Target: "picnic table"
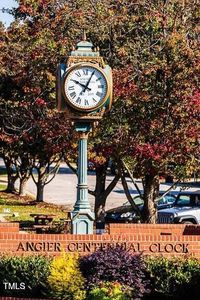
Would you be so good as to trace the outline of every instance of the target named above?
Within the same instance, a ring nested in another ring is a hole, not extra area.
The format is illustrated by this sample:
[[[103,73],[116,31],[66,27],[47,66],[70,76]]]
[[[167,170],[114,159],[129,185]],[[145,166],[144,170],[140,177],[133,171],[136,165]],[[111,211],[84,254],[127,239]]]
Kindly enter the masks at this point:
[[[66,218],[61,218],[60,221],[62,221],[64,226],[64,232],[67,233],[71,233],[71,212],[66,212]]]
[[[36,233],[41,233],[41,232],[49,230],[52,226],[52,222],[54,218],[57,215],[52,214],[36,213],[34,214],[30,214],[30,216],[34,218],[34,223],[33,228],[36,229]]]

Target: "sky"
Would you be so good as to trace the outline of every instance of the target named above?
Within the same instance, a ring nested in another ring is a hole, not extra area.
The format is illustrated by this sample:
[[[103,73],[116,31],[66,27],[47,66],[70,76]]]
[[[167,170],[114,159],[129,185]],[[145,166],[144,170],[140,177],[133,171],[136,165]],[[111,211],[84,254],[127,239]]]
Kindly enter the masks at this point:
[[[10,25],[9,24],[13,21],[12,15],[11,17],[10,15],[6,13],[2,13],[1,9],[4,8],[8,8],[17,7],[18,4],[17,3],[15,0],[0,0],[0,21],[3,22],[6,27]]]

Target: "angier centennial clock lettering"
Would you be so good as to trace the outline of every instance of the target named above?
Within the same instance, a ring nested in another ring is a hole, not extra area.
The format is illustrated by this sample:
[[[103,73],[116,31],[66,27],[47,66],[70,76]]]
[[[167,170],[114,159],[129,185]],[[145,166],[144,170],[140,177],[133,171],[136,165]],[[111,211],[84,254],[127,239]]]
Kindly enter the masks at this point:
[[[83,110],[88,111],[96,109],[102,105],[107,99],[109,91],[109,87],[108,80],[106,75],[101,68],[92,64],[82,64],[75,65],[75,66],[69,69],[65,76],[63,88],[64,88],[64,95],[67,102],[74,108],[78,110]]]

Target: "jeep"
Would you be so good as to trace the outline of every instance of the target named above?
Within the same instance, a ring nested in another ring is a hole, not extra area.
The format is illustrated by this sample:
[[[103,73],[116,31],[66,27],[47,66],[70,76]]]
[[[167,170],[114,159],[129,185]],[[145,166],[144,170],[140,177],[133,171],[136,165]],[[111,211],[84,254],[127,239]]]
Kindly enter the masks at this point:
[[[185,192],[180,192],[178,195],[173,207],[166,209],[159,210],[158,213],[157,223],[161,223],[190,224],[200,224],[200,191],[192,192],[187,191]]]

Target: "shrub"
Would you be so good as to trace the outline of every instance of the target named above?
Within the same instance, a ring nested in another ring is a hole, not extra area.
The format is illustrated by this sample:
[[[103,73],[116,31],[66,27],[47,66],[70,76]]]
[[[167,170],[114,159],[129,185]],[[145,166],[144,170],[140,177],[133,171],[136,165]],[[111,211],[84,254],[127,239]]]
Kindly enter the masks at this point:
[[[78,264],[78,255],[67,254],[63,252],[60,257],[55,257],[50,267],[50,274],[48,280],[50,292],[49,294],[53,296],[54,299],[67,300],[81,300],[85,299],[84,283],[84,279],[79,269]]]
[[[200,284],[199,286],[200,278],[200,263],[197,259],[193,258],[173,258],[169,259],[162,257],[155,258],[150,258],[146,259],[146,266],[154,280],[155,290],[161,293],[161,294],[170,296],[174,299],[188,299],[192,298],[195,299],[199,299],[200,289]]]
[[[116,281],[124,285],[132,287],[134,291],[135,295],[139,299],[145,293],[149,292],[148,285],[149,287],[149,281],[146,277],[146,274],[143,262],[141,256],[135,256],[125,250],[120,246],[115,247],[109,247],[104,250],[100,250],[90,255],[80,258],[80,268],[84,277],[86,278],[87,288],[90,290],[96,285],[103,281],[107,281],[111,282]]]
[[[103,282],[96,286],[91,290],[87,299],[90,300],[131,300],[131,296],[132,292],[130,288],[128,287],[122,287],[122,285],[120,283],[116,282]]]
[[[45,258],[47,257],[39,256],[16,257],[8,256],[0,256],[0,295],[11,296],[21,296],[38,297],[42,297],[46,290],[47,279],[49,272],[50,259]],[[5,289],[4,283],[17,283],[18,288],[19,288],[21,282],[25,284],[25,289],[14,289],[13,290]]]

